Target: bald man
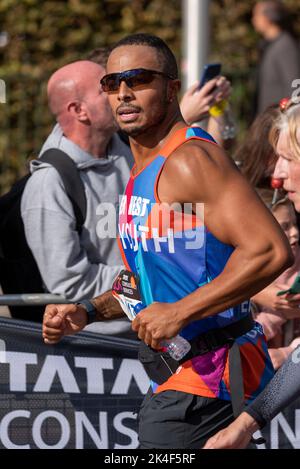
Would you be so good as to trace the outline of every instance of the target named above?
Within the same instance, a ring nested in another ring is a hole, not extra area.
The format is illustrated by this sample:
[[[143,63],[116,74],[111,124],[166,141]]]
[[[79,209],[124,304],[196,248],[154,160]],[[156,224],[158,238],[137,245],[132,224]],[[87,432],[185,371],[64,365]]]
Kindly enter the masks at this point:
[[[68,154],[76,164],[85,188],[87,204],[87,214],[81,235],[76,230],[76,221],[71,203],[66,193],[58,172],[50,165],[38,159],[31,163],[32,175],[27,184],[22,199],[21,210],[25,228],[26,238],[36,260],[46,288],[51,293],[63,295],[69,300],[76,302],[82,299],[100,294],[111,288],[112,281],[122,267],[122,263],[114,231],[115,227],[114,212],[129,176],[132,159],[130,150],[120,139],[116,133],[116,126],[106,94],[101,91],[100,80],[106,71],[102,66],[90,61],[83,60],[62,67],[51,76],[47,87],[49,107],[58,124],[45,142],[40,154],[51,148],[57,148]],[[122,325],[119,321],[113,325],[113,331],[126,333],[130,327],[129,322],[125,318]],[[107,236],[107,227],[102,224],[103,216],[107,222],[107,206],[103,204],[108,204],[112,211],[110,215],[110,237],[103,238],[103,232]],[[101,324],[101,333],[106,331]]]

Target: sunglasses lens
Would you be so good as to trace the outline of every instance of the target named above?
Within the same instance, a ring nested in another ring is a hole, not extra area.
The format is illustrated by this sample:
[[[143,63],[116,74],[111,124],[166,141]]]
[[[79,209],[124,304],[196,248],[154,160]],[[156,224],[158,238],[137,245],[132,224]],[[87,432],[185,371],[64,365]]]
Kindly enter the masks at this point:
[[[107,75],[101,80],[101,84],[103,89],[103,91],[107,92],[111,91],[115,91],[118,89],[119,85],[119,74],[110,74],[112,75]]]
[[[135,88],[135,87],[148,84],[152,82],[155,75],[163,73],[155,71],[142,69],[134,69],[119,73],[115,73],[104,76],[101,80],[101,84],[104,91],[109,92],[117,91],[122,81],[124,81],[129,88]]]
[[[125,79],[126,84],[131,88],[133,88],[140,85],[143,85],[151,83],[154,77],[154,73],[151,71],[144,70],[136,73],[132,76]]]

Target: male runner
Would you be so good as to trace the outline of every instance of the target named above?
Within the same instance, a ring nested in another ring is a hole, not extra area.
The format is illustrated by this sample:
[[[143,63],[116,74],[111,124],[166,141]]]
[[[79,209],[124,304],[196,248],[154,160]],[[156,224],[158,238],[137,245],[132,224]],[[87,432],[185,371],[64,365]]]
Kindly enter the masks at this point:
[[[250,400],[260,392],[272,376],[272,368],[261,328],[250,320],[247,299],[263,288],[292,262],[291,252],[285,237],[268,211],[221,148],[217,146],[210,135],[198,128],[188,128],[181,115],[177,98],[180,85],[175,57],[165,43],[157,37],[145,34],[136,34],[121,40],[113,49],[107,62],[107,75],[101,79],[102,87],[107,93],[116,119],[121,129],[129,135],[131,148],[136,162],[120,205],[120,246],[126,268],[134,273],[140,285],[142,303],[147,307],[138,314],[133,323],[133,327],[143,341],[154,349],[160,349],[160,342],[179,333],[193,344],[191,351],[180,363],[169,360],[167,353],[156,352],[148,347],[142,347],[140,357],[153,381],[151,390],[144,401],[139,416],[139,435],[141,448],[199,448],[214,433],[228,424],[233,419],[231,394],[237,386],[239,395],[234,401]],[[81,305],[63,307],[52,306],[47,308],[44,321],[44,338],[47,343],[54,343],[65,334],[78,331],[87,320],[85,310]],[[84,306],[89,312],[94,305],[97,319],[103,317],[99,298]],[[189,213],[180,211],[184,204],[188,204]],[[240,381],[242,367],[244,376],[243,391]],[[176,204],[175,210],[168,211],[169,204]]]

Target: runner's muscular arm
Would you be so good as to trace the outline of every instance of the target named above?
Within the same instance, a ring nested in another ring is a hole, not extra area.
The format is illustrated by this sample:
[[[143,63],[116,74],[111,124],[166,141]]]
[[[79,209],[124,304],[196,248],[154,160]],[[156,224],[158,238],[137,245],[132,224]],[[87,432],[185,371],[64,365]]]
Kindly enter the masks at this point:
[[[158,194],[161,202],[204,203],[204,222],[210,232],[221,241],[235,248],[222,273],[212,281],[175,303],[166,304],[154,303],[140,313],[133,323],[133,328],[145,342],[156,348],[160,340],[174,336],[186,325],[193,320],[201,319],[225,310],[229,307],[238,304],[252,296],[267,285],[292,263],[292,255],[286,238],[275,220],[253,190],[221,148],[209,143],[188,142],[173,153],[166,163],[158,184]]]

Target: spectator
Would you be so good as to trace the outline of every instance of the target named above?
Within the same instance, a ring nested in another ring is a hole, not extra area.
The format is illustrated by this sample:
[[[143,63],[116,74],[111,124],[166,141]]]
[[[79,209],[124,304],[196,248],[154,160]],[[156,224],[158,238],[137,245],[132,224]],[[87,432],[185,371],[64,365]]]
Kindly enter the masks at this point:
[[[194,83],[185,93],[182,98],[180,104],[180,109],[185,121],[189,126],[199,122],[208,117],[207,128],[208,131],[220,145],[224,144],[221,135],[220,128],[222,125],[224,113],[217,117],[209,116],[209,109],[216,104],[229,99],[231,92],[230,82],[223,76],[221,76],[210,80],[199,90],[199,82]]]
[[[243,449],[249,444],[253,434],[259,429],[263,427],[300,396],[300,382],[299,378],[300,352],[300,346],[298,346],[268,384],[264,390],[254,401],[254,402],[241,413],[238,418],[227,427],[210,438],[205,444],[204,449]]]
[[[228,449],[243,448],[247,446],[253,433],[259,428],[263,426],[300,395],[299,368],[300,345],[288,359],[279,370],[263,392],[257,398],[232,424],[209,439],[205,445],[205,449]],[[272,128],[270,134],[270,140],[279,157],[274,172],[274,177],[283,179],[283,187],[287,191],[289,199],[293,202],[296,211],[300,212],[300,136],[299,132],[300,124],[300,106],[291,100],[286,103],[284,108]],[[294,301],[299,302],[300,295],[295,295]]]
[[[295,263],[283,273],[271,284],[252,298],[253,303],[256,307],[254,317],[263,327],[269,348],[269,353],[271,357],[274,368],[278,369],[300,342],[300,338],[296,338],[289,344],[284,347],[283,340],[283,329],[290,317],[300,317],[300,312],[299,308],[300,300],[294,301],[295,295],[288,295],[287,293],[281,296],[277,296],[278,291],[288,289],[293,283],[300,270],[300,260],[299,233],[294,209],[292,204],[286,197],[277,201],[271,208],[273,214],[288,238],[292,250],[295,257]],[[269,188],[268,190],[260,191],[260,195],[266,204],[270,207],[273,195],[273,191]],[[288,298],[293,300],[291,303]]]
[[[271,127],[280,113],[279,106],[274,104],[270,106],[262,113],[256,117],[249,130],[244,140],[238,148],[234,156],[235,160],[241,168],[243,174],[253,187],[260,188],[270,188],[271,177],[273,173],[276,161],[276,155],[268,139]]]
[[[87,215],[81,235],[75,230],[76,223],[71,203],[66,194],[56,170],[47,164],[35,159],[31,164],[32,176],[27,183],[22,199],[22,215],[27,240],[36,260],[47,290],[52,293],[63,295],[69,300],[76,301],[108,290],[114,278],[122,266],[122,262],[115,238],[100,239],[97,233],[97,223],[101,217],[96,215],[100,203],[107,202],[118,204],[118,195],[122,194],[132,165],[132,157],[129,148],[121,141],[116,133],[117,128],[106,95],[100,90],[99,80],[105,73],[104,66],[88,61],[79,61],[62,67],[52,75],[48,83],[48,96],[49,106],[59,125],[55,127],[43,146],[41,153],[50,148],[58,148],[66,152],[76,163],[85,188],[87,203]],[[125,328],[129,330],[127,321],[122,319]]]
[[[300,51],[299,46],[290,31],[289,17],[287,11],[281,2],[273,0],[259,1],[254,7],[252,20],[255,30],[262,35],[263,39],[261,46],[261,54],[258,68],[257,91],[257,112],[260,113],[264,111],[267,106],[280,101],[283,97],[292,95],[292,81],[300,77]]]

